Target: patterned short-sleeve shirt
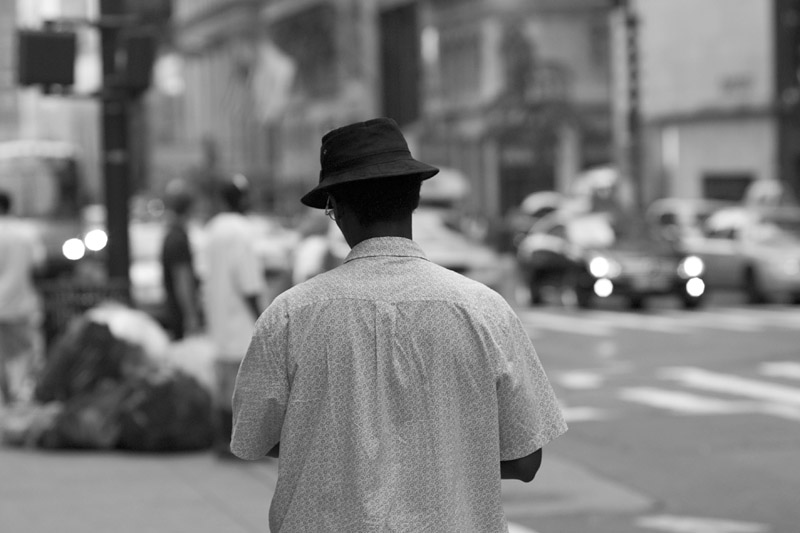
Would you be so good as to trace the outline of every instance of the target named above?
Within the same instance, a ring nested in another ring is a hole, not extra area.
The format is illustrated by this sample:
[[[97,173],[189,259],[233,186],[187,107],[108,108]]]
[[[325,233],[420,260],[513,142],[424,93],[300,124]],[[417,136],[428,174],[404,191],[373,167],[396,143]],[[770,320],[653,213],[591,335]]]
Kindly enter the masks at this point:
[[[284,292],[261,316],[240,369],[233,398],[234,426],[231,449],[238,457],[259,459],[280,441],[279,477],[269,513],[271,532],[507,532],[501,500],[500,461],[527,456],[567,430],[559,405],[534,349],[515,313],[500,295],[481,284],[432,263],[413,240],[393,237],[367,240],[354,246],[343,265]]]

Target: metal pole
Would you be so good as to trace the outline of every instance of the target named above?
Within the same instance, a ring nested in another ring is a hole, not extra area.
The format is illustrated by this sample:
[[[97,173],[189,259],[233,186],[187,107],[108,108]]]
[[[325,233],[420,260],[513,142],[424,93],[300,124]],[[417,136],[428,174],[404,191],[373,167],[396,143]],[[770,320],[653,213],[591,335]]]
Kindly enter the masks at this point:
[[[107,271],[110,282],[121,285],[126,301],[130,301],[130,282],[129,269],[130,261],[128,229],[130,186],[129,108],[130,102],[127,93],[116,84],[119,74],[116,67],[117,47],[120,25],[109,21],[115,19],[119,20],[124,14],[124,0],[100,0],[100,25],[102,49],[102,61],[103,83],[101,100],[102,114],[102,146],[107,230],[109,238],[107,250]]]

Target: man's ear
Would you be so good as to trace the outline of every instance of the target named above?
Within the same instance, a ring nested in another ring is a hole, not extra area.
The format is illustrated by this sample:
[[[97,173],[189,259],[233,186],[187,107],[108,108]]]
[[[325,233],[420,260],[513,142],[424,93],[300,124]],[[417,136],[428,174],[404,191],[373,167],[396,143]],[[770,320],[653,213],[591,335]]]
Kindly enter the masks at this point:
[[[335,216],[336,220],[340,220],[342,217],[346,216],[347,209],[346,204],[337,202],[335,197],[331,196],[331,206]]]

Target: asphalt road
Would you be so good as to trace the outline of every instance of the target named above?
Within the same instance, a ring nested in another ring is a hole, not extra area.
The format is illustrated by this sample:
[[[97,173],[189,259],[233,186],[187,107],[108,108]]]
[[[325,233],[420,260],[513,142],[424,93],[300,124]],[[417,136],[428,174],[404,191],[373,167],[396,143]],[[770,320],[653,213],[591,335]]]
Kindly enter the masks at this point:
[[[545,448],[542,473],[548,466],[548,457],[582,470],[601,490],[613,495],[601,503],[552,506],[532,498],[525,501],[507,493],[509,519],[538,533],[800,533],[800,306],[747,306],[736,297],[720,295],[699,311],[684,311],[668,302],[657,302],[645,312],[630,312],[619,306],[583,311],[551,305],[538,308],[523,307],[518,310],[562,402],[571,430]],[[547,494],[546,483],[555,483],[552,474],[533,480],[541,494]],[[567,490],[578,491],[579,484],[572,483]],[[554,500],[565,495],[556,488]]]

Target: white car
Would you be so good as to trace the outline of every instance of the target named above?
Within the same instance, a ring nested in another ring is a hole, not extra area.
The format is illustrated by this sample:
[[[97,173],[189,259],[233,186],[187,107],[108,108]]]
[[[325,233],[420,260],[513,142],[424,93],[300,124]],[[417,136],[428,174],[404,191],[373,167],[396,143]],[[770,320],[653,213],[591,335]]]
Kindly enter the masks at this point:
[[[773,300],[800,303],[800,209],[791,207],[766,209],[737,207],[720,210],[706,220],[701,239],[691,241],[692,252],[701,257],[706,266],[705,279],[711,288],[742,290],[750,303],[760,303]]]

